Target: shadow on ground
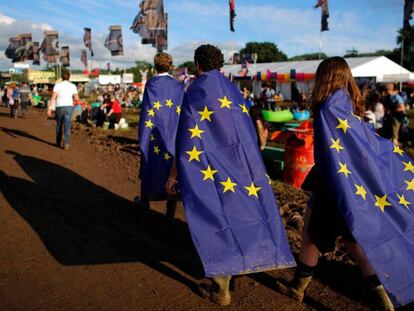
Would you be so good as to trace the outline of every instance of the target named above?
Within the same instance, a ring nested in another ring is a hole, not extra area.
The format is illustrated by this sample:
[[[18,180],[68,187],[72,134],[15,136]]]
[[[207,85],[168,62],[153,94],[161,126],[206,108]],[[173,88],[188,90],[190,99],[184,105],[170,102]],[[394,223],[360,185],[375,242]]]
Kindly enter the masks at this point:
[[[131,262],[139,261],[194,290],[196,285],[192,280],[164,264],[163,262],[170,264],[196,280],[203,277],[203,271],[189,234],[187,224],[181,221],[171,222],[158,212],[147,210],[136,210],[131,202],[91,182],[70,170],[50,162],[8,151],[7,153],[14,155],[14,159],[33,181],[7,175],[0,170],[0,182],[4,196],[9,203],[30,225],[36,232],[48,250],[58,262],[64,265],[80,265]],[[16,189],[25,189],[17,192]]]

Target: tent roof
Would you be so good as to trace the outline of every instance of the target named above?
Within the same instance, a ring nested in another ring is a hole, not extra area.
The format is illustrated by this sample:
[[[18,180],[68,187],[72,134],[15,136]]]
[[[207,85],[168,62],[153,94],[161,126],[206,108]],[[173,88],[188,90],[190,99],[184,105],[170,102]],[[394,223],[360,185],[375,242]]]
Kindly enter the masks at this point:
[[[370,76],[375,68],[379,75],[380,74],[389,74],[394,72],[399,73],[408,73],[410,72],[386,57],[382,56],[376,56],[374,57],[364,57],[346,58],[347,63],[353,72],[353,74],[366,71]],[[257,63],[256,65],[250,64],[248,76],[252,76],[258,72],[264,73],[268,70],[274,72],[286,73],[293,69],[297,72],[310,73],[315,73],[322,60],[312,60],[308,61],[290,61],[284,62],[262,63]],[[240,72],[240,65],[225,65],[223,69],[225,73],[230,73],[236,75]],[[385,66],[389,69],[382,73],[384,66]],[[362,76],[364,75],[357,74],[357,76]]]

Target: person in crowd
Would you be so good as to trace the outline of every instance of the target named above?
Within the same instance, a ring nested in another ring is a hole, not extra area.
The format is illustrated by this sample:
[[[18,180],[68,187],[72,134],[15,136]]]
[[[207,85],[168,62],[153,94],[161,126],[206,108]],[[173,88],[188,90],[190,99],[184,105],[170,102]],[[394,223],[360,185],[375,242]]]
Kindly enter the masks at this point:
[[[107,116],[109,123],[110,123],[108,128],[110,129],[114,129],[116,123],[117,125],[122,117],[122,108],[120,103],[113,94],[112,96],[111,94],[110,103],[111,103],[109,112],[108,112]]]
[[[143,101],[141,108],[139,126],[139,142],[141,153],[140,171],[139,176],[141,180],[141,195],[135,199],[136,204],[144,208],[150,208],[150,201],[161,200],[167,200],[167,216],[170,220],[174,217],[178,198],[177,195],[168,196],[163,185],[167,182],[173,163],[175,155],[176,134],[181,110],[181,106],[184,92],[183,85],[172,77],[167,73],[171,70],[173,61],[171,56],[166,53],[158,53],[154,58],[154,66],[158,74],[147,82],[145,88]]]
[[[250,90],[249,90],[245,87],[244,87],[242,92],[244,101],[245,101],[248,108],[249,110],[253,105],[253,96]]]
[[[391,139],[394,144],[399,144],[399,140],[406,109],[404,101],[398,93],[397,89],[393,83],[388,83],[386,86],[386,94],[384,98],[384,102],[385,112],[383,129],[382,133],[385,138]]]
[[[274,88],[272,88],[271,84],[266,84],[262,93],[262,95],[265,101],[267,109],[270,110],[274,110],[275,108],[275,97],[276,93]]]
[[[0,99],[1,105],[6,105],[6,104],[5,93],[6,95],[5,89],[4,87],[0,85]]]
[[[10,117],[16,119],[17,117],[17,111],[19,104],[20,97],[19,93],[19,89],[15,83],[10,83],[12,84],[9,84],[6,90],[7,101],[10,109]]]
[[[269,126],[265,120],[264,119],[261,108],[257,106],[253,106],[250,110],[250,114],[258,136],[258,145],[260,150],[262,150],[266,147],[269,131]]]
[[[211,45],[202,45],[195,50],[194,60],[197,74],[197,78],[186,92],[177,133],[176,158],[177,167],[173,166],[165,188],[168,194],[176,193],[178,171],[178,183],[193,241],[200,257],[207,277],[212,277],[212,284],[202,284],[199,288],[200,295],[220,305],[227,305],[231,302],[230,281],[233,275],[285,268],[296,265],[291,254],[273,191],[262,160],[255,128],[241,94],[237,87],[219,71],[224,62],[223,55],[219,49]]]
[[[20,89],[20,101],[22,116],[24,118],[26,118],[28,107],[31,103],[32,102],[31,91],[30,86],[25,82],[27,81],[22,81]]]
[[[376,310],[394,310],[393,302],[397,306],[406,304],[414,300],[414,272],[408,263],[412,260],[414,252],[414,215],[408,206],[414,202],[414,184],[412,163],[399,147],[369,130],[361,117],[364,112],[364,104],[349,67],[342,57],[333,57],[323,61],[317,69],[315,86],[311,101],[311,107],[314,113],[315,164],[304,184],[304,189],[312,191],[312,196],[305,214],[305,223],[303,231],[303,243],[299,253],[298,264],[292,281],[288,283],[277,281],[277,287],[279,291],[297,300],[302,301],[317,264],[319,254],[334,250],[336,238],[341,237],[345,246],[355,259],[361,269],[369,288],[372,306]]]
[[[50,101],[50,105],[47,113],[50,118],[52,115],[53,111],[55,111],[56,124],[56,145],[61,148],[62,144],[62,134],[64,134],[64,142],[63,149],[65,150],[69,149],[70,143],[71,125],[71,121],[73,110],[74,100],[79,102],[79,98],[76,85],[69,81],[70,77],[69,71],[62,71],[62,82],[56,84],[53,88],[52,96]]]
[[[385,111],[383,103],[381,101],[381,96],[378,92],[374,92],[371,97],[370,100],[375,116],[375,129],[380,131],[383,126]]]

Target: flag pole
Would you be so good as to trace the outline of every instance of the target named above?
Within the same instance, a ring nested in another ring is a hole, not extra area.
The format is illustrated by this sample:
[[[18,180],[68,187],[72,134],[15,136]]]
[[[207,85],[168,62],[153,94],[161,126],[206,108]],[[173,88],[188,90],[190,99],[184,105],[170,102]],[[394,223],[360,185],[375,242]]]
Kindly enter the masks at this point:
[[[402,86],[403,82],[402,75],[403,66],[404,56],[404,34],[402,33],[401,50],[400,72],[400,92],[402,92]]]
[[[321,59],[322,43],[322,31],[320,31],[319,42],[319,55],[318,57],[319,61]]]

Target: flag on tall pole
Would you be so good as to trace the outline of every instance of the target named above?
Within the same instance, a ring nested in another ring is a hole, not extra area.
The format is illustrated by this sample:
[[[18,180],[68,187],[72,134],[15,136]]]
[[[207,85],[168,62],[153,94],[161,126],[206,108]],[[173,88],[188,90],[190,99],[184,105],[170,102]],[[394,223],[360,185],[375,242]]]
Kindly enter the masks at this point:
[[[406,30],[410,29],[410,22],[408,22],[412,19],[412,15],[414,12],[414,0],[405,0],[404,9],[404,17],[403,28]]]
[[[329,31],[328,22],[329,15],[328,0],[318,0],[318,1],[314,6],[315,9],[319,7],[321,7],[321,32],[325,31]]]
[[[87,51],[86,49],[82,49],[81,52],[81,61],[84,65],[86,71],[87,70],[88,64],[87,55]]]
[[[95,56],[94,55],[92,47],[92,43],[91,28],[84,27],[84,35],[83,40],[86,48],[88,48],[91,54],[91,57]]]
[[[122,27],[119,25],[113,25],[109,27],[109,33],[106,39],[104,44],[106,48],[110,51],[112,56],[124,55],[123,54],[123,48],[122,31]]]
[[[40,65],[40,51],[39,42],[33,42],[32,52],[33,54],[33,65]]]
[[[5,51],[5,54],[7,58],[11,59],[13,63],[16,62],[17,62],[17,55],[16,51],[19,46],[19,38],[17,37],[11,37],[13,38],[9,38],[9,44]]]
[[[19,41],[19,45],[16,50],[16,57],[17,61],[22,62],[29,60],[30,56],[30,51],[32,44],[32,35],[29,33],[25,33],[17,36],[17,37]]]
[[[58,32],[56,31],[45,31],[44,33],[45,37],[40,47],[41,52],[42,51],[43,55],[43,59],[49,63],[56,63],[57,59],[59,55],[59,45]]]
[[[235,0],[229,0],[230,17],[230,29],[233,33],[235,31],[234,26],[234,20],[236,16],[235,9]]]
[[[131,29],[133,32],[139,34],[142,38],[141,44],[151,44],[160,52],[167,49],[168,45],[168,15],[164,11],[164,0],[144,0],[139,4],[140,10],[132,24]]]
[[[70,65],[70,55],[69,46],[64,46],[61,48],[60,55],[60,61],[62,65],[62,66],[69,67]]]

